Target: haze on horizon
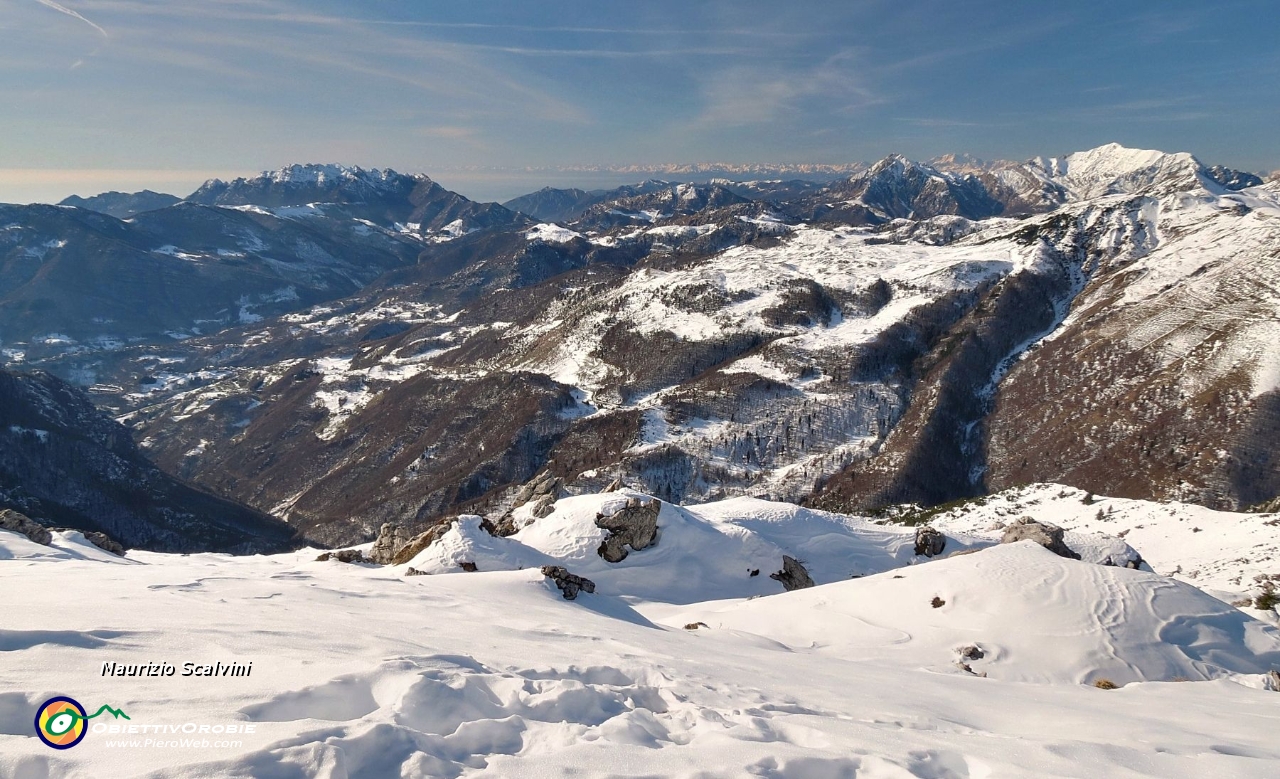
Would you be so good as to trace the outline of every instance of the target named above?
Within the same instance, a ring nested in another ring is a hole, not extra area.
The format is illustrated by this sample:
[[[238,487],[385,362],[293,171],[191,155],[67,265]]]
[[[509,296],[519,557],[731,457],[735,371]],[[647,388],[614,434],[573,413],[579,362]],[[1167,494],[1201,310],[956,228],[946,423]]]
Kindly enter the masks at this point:
[[[961,7],[943,0],[769,3],[758,0],[618,4],[485,0],[460,6],[385,0],[227,0],[195,3],[154,0],[13,0],[0,6],[0,96],[11,109],[0,115],[0,202],[56,201],[67,195],[148,188],[186,195],[206,178],[243,175],[296,162],[336,162],[427,173],[451,188],[480,199],[502,199],[539,187],[617,183],[606,176],[556,169],[689,162],[770,163],[844,163],[875,160],[895,151],[922,160],[948,152],[1007,159],[1062,154],[1107,143],[1194,153],[1205,161],[1257,172],[1280,168],[1280,17],[1267,0],[1137,2],[1122,5],[1092,0],[1056,7],[1002,0]]]

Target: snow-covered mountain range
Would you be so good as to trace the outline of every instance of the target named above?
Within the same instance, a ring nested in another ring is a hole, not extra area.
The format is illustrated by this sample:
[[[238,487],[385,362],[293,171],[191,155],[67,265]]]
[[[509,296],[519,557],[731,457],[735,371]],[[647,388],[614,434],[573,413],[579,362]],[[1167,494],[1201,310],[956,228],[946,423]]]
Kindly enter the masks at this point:
[[[1114,146],[1013,164],[951,157],[920,163],[895,155],[832,180],[654,181],[603,192],[543,190],[503,205],[474,203],[422,176],[312,164],[206,186],[176,205],[114,194],[68,206],[0,206],[0,592],[0,776],[82,778],[628,776],[932,779],[996,776],[1271,777],[1275,772],[1274,710],[1280,672],[1280,183],[1173,154]],[[206,747],[140,745],[102,720],[75,750],[51,750],[34,737],[32,712],[56,693],[127,712],[131,727],[236,726]],[[100,663],[253,664],[253,673],[208,679],[99,673]]]
[[[249,219],[274,231],[321,229],[355,246],[411,246],[417,258],[388,260],[391,270],[352,296],[308,308],[303,294],[282,317],[251,303],[244,325],[175,342],[88,348],[84,329],[69,335],[76,345],[4,341],[5,354],[93,385],[97,399],[117,412],[160,466],[221,494],[285,517],[314,539],[337,543],[370,538],[388,520],[416,530],[464,510],[502,519],[523,484],[550,476],[564,495],[598,489],[616,478],[665,499],[693,503],[742,493],[859,512],[897,503],[937,504],[1027,482],[1052,480],[1123,497],[1184,500],[1235,510],[1280,495],[1276,464],[1276,251],[1280,244],[1280,190],[1251,176],[1205,165],[1192,156],[1110,147],[1016,164],[953,158],[916,163],[896,155],[824,187],[790,182],[677,184],[657,181],[609,192],[538,192],[510,206],[566,214],[557,224],[459,200],[424,177],[328,166],[299,166],[232,182],[209,182],[186,204],[137,217],[195,212],[216,220]],[[221,265],[207,253],[178,261],[202,272]]]

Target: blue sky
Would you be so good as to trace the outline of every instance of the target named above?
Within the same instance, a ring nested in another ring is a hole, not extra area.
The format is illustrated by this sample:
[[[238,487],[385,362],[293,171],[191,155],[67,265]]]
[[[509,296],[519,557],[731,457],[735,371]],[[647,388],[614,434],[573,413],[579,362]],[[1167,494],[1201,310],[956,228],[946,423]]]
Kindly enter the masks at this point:
[[[1280,169],[1280,14],[1274,0],[1099,2],[904,0],[669,2],[474,0],[460,3],[318,0],[5,0],[0,13],[0,201],[19,202],[143,186],[185,194],[207,176],[242,174],[294,162],[340,162],[424,172],[467,195],[494,199],[584,176],[523,168],[720,161],[773,163],[873,161],[893,151],[920,159],[955,151],[993,159],[1056,155],[1109,142],[1195,153],[1203,159],[1253,170]]]

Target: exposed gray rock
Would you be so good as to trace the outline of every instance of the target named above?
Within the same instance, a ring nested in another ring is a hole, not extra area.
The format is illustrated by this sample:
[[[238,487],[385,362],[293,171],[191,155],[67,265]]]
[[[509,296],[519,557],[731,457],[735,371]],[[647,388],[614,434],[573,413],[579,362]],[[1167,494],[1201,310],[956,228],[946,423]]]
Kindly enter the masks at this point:
[[[556,499],[553,494],[546,494],[539,497],[534,501],[530,513],[537,518],[543,518],[550,515],[554,511]]]
[[[981,678],[987,678],[987,672],[975,672],[970,665],[962,660],[960,660],[955,663],[956,667],[963,671],[974,675]]]
[[[84,537],[91,543],[103,550],[123,557],[127,551],[124,546],[114,540],[104,533],[93,531],[88,531],[83,533]]]
[[[975,645],[969,645],[959,649],[958,652],[961,660],[966,661],[973,661],[985,658],[985,652],[979,647]]]
[[[1025,540],[1031,540],[1062,557],[1079,560],[1081,556],[1067,547],[1063,539],[1064,533],[1063,529],[1055,525],[1039,522],[1030,517],[1023,517],[1010,525],[1006,528],[1001,540],[1002,544],[1019,542]]]
[[[514,498],[513,505],[520,506],[548,495],[557,496],[561,485],[561,480],[549,473],[545,473],[525,484],[517,491]]]
[[[616,478],[606,486],[601,492],[604,493],[610,493],[615,492],[623,488],[623,483],[621,478]]]
[[[610,532],[598,549],[599,555],[608,562],[615,563],[624,560],[628,554],[627,547],[639,552],[657,542],[657,518],[660,512],[661,502],[657,499],[652,499],[646,502],[638,498],[630,498],[624,508],[610,516],[598,513],[595,525]]]
[[[487,518],[481,522],[480,527],[491,535],[497,537],[508,537],[518,532],[520,528],[516,527],[514,517],[511,513],[507,513],[495,521]]]
[[[553,496],[557,493],[560,485],[560,479],[547,474],[543,478],[533,484],[532,493],[533,498],[550,495]]]
[[[410,561],[434,543],[454,526],[457,520],[456,516],[445,520],[402,544],[390,560],[392,564],[403,564]]]
[[[770,574],[770,578],[782,583],[786,591],[791,591],[816,586],[814,582],[802,564],[797,560],[788,555],[784,555],[782,569],[774,573]]]
[[[395,558],[397,553],[402,549],[409,540],[400,526],[392,523],[386,523],[381,526],[379,533],[367,555],[369,561],[384,565],[391,564]]]
[[[325,552],[317,557],[317,561],[326,561],[333,560],[344,563],[361,563],[368,562],[364,556],[363,551],[356,549],[343,549],[330,552]]]
[[[463,561],[459,563],[461,569],[465,572],[478,572],[478,567],[476,563],[471,561]]]
[[[19,533],[37,544],[46,545],[51,544],[52,534],[48,529],[32,520],[22,513],[9,509],[0,509],[0,529]]]
[[[550,515],[554,510],[555,501],[562,495],[562,480],[546,473],[541,476],[525,484],[515,494],[511,509],[496,520],[485,519],[480,526],[492,535],[499,537],[506,537],[514,534],[521,529],[514,515],[515,508],[529,506],[529,514],[537,520]]]
[[[1109,557],[1100,563],[1105,566],[1123,567],[1133,570],[1140,570],[1145,561],[1135,549],[1134,556],[1119,559],[1115,556]]]
[[[930,526],[921,526],[916,529],[914,553],[918,556],[934,557],[942,553],[946,544],[946,538],[941,532]]]
[[[560,590],[566,600],[575,600],[580,591],[594,594],[595,584],[590,579],[570,573],[565,567],[548,565],[541,568],[542,574],[553,581]]]

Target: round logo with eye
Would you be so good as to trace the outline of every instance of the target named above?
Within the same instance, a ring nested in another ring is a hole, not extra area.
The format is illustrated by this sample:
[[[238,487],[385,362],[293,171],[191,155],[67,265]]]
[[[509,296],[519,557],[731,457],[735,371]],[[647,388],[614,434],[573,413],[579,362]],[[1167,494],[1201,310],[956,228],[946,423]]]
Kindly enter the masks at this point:
[[[36,733],[45,744],[56,749],[67,749],[76,745],[83,739],[87,731],[87,713],[80,703],[69,697],[59,696],[46,701],[38,708],[35,720]]]

